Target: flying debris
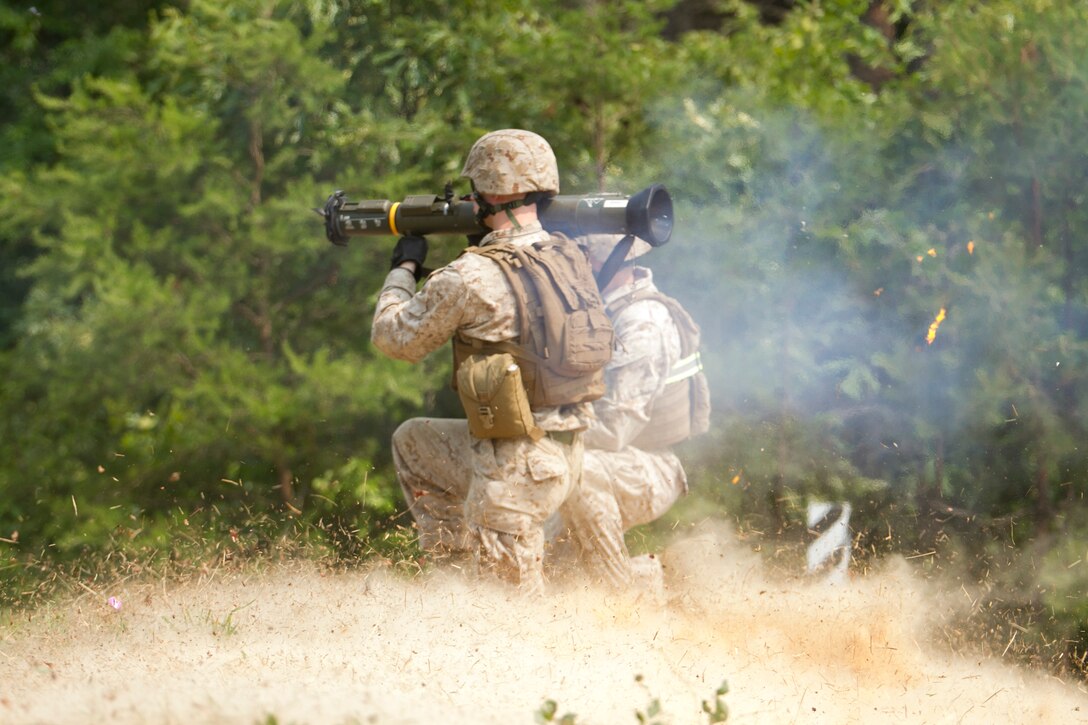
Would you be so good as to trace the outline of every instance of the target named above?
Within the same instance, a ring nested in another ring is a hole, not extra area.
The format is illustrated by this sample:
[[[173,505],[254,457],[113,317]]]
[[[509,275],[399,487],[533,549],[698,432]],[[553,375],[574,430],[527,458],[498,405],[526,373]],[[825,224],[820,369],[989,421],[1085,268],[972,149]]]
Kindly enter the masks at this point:
[[[939,327],[946,317],[946,308],[942,307],[937,314],[933,322],[930,324],[926,339],[927,344],[931,345],[934,341]]]

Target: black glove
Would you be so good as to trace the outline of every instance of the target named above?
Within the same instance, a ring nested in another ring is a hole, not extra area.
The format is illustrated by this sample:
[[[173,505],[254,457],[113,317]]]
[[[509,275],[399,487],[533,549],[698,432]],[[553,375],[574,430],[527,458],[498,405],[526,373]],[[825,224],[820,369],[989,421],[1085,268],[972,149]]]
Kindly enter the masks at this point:
[[[391,268],[396,268],[405,261],[412,261],[416,263],[415,277],[417,281],[423,276],[424,269],[423,265],[428,251],[428,244],[425,237],[407,235],[399,238],[393,250]]]

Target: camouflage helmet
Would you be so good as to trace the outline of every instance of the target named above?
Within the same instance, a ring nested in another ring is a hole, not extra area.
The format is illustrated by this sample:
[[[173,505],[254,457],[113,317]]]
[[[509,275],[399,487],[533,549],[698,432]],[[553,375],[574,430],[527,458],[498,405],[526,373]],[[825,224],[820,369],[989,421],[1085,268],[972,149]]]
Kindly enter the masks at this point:
[[[461,176],[471,180],[477,192],[498,195],[541,192],[551,195],[559,192],[559,179],[557,162],[553,150],[544,138],[535,133],[519,129],[504,129],[487,133],[475,142],[466,159]]]
[[[621,234],[589,234],[577,238],[577,242],[587,253],[592,263],[596,266],[600,266],[604,264],[617,244],[625,237]],[[649,252],[653,247],[641,238],[636,237],[625,259],[632,260]]]

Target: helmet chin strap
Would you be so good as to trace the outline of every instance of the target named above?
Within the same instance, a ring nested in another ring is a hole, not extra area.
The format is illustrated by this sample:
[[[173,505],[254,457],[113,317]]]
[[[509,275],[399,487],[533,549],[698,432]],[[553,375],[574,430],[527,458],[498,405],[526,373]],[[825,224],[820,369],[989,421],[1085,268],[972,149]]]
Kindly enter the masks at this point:
[[[512,213],[511,209],[522,205],[524,202],[520,202],[515,206],[503,205],[500,207],[505,213],[508,219],[519,232],[522,228],[516,217]]]
[[[472,194],[478,208],[475,215],[476,221],[483,226],[485,218],[503,212],[514,227],[519,231],[523,228],[511,210],[537,202],[537,194],[528,194],[525,198],[498,204],[493,204],[485,200],[482,194],[476,190],[475,185],[470,181],[472,188]]]

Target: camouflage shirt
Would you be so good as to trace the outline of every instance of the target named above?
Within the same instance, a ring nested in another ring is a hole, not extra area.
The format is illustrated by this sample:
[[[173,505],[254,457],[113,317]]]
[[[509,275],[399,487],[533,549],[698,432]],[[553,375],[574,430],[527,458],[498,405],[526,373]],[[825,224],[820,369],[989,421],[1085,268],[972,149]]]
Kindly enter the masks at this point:
[[[448,265],[433,272],[417,292],[413,275],[405,269],[394,268],[387,276],[378,300],[371,333],[372,343],[385,354],[396,359],[417,362],[440,347],[458,332],[468,338],[486,342],[517,341],[519,331],[519,318],[515,296],[497,263],[476,254],[463,254]],[[533,412],[537,425],[543,429],[553,431],[576,430],[586,427],[592,418],[592,404],[541,409]],[[507,229],[491,232],[480,241],[480,246],[496,243],[528,245],[551,238],[538,222],[522,225],[522,229]]]
[[[679,332],[667,308],[661,303],[651,300],[641,300],[625,307],[612,318],[617,344],[605,372],[608,393],[594,403],[595,420],[585,435],[586,448],[618,451],[628,446],[648,424],[654,400],[663,391],[670,368],[681,357],[681,344]],[[634,281],[604,295],[605,305],[610,305],[628,295],[647,288],[655,289],[650,268],[634,267]]]

